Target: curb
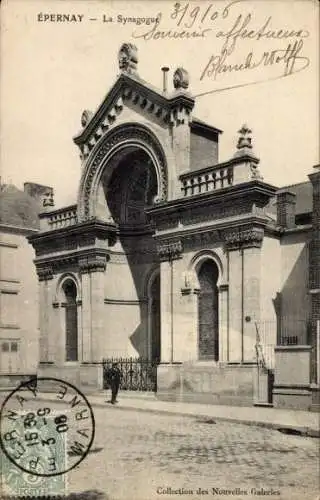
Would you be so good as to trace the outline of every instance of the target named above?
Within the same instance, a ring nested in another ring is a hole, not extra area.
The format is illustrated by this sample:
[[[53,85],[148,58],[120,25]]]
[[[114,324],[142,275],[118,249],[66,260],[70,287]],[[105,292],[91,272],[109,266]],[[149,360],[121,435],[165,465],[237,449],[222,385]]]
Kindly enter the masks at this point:
[[[186,413],[179,411],[163,409],[141,408],[134,406],[124,405],[126,406],[113,406],[112,408],[121,411],[131,410],[129,411],[145,412],[153,414],[160,414],[176,416],[182,416],[187,418],[220,421],[264,428],[276,430],[289,434],[295,434],[304,437],[320,438],[320,430],[314,429],[309,427],[305,427],[285,424],[285,425],[273,422],[267,422],[233,418],[234,417],[215,416],[211,416],[201,413]],[[99,402],[91,403],[88,397],[89,402],[93,407],[104,408],[111,408],[107,403],[101,403]],[[47,402],[52,402],[52,399],[48,398],[39,398],[39,400]],[[61,401],[55,401],[59,403]]]

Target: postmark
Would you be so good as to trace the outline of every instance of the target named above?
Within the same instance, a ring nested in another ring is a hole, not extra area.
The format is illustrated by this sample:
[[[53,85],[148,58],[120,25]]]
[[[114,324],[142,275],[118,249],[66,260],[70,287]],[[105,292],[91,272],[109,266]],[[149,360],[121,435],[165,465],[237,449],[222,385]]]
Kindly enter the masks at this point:
[[[85,395],[71,384],[62,380],[53,378],[40,378],[36,380],[23,383],[8,395],[2,405],[0,413],[0,444],[3,452],[8,460],[26,474],[42,477],[49,477],[62,475],[76,467],[84,460],[90,449],[94,439],[95,423],[93,411]],[[50,399],[47,393],[48,387],[50,385]]]

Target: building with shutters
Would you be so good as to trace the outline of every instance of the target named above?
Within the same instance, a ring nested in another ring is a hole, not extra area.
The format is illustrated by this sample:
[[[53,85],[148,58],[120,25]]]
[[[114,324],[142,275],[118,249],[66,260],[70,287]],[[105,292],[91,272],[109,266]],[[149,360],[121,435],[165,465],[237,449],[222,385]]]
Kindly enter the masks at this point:
[[[318,224],[311,212],[319,209],[319,170],[312,174],[309,181],[280,189],[264,181],[252,143],[252,132],[248,126],[242,125],[229,161],[219,162],[219,138],[222,131],[196,118],[193,113],[195,99],[190,92],[188,72],[181,68],[176,69],[170,89],[164,72],[164,88],[160,90],[146,83],[138,74],[137,48],[125,43],[119,51],[119,76],[95,112],[84,110],[81,120],[82,129],[73,139],[80,152],[81,177],[76,204],[60,209],[49,208],[40,215],[40,231],[29,238],[36,252],[35,264],[39,280],[40,318],[40,375],[57,376],[88,388],[102,388],[102,359],[114,357],[142,357],[158,362],[158,396],[170,399],[195,400],[252,405],[257,362],[262,360],[268,371],[275,369],[275,346],[289,345],[310,347],[310,339],[317,335],[309,329],[310,320],[319,318],[319,309],[313,305],[319,298]],[[310,384],[294,384],[298,399],[306,396],[310,405],[311,391]],[[309,263],[313,266],[313,294],[310,293]],[[289,389],[278,386],[278,399]]]
[[[39,229],[38,213],[42,208],[42,197],[52,188],[32,183],[25,183],[23,191],[10,184],[0,184],[0,191],[0,387],[6,387],[11,386],[15,387],[18,382],[26,377],[35,376],[37,371],[39,356],[38,341],[39,337],[38,312],[38,281],[33,262],[35,252],[28,242],[27,237],[37,233]]]

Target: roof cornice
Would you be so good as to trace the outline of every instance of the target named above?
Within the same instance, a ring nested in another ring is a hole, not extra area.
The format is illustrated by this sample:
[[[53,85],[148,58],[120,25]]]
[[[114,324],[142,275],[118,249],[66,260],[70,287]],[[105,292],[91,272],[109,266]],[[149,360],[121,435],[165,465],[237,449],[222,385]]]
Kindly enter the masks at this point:
[[[183,210],[196,206],[205,206],[214,203],[218,203],[232,199],[246,198],[251,195],[260,195],[268,197],[274,196],[276,189],[275,187],[259,180],[252,181],[231,186],[214,191],[197,194],[189,197],[182,197],[167,202],[161,203],[149,208],[147,212],[151,215],[156,215],[166,213],[170,213],[180,209]]]

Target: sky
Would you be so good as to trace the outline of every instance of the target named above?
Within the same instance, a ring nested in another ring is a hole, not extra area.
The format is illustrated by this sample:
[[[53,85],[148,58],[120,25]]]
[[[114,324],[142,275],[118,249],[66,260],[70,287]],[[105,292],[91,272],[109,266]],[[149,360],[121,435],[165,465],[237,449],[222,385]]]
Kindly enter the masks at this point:
[[[202,1],[198,2],[145,1],[36,0],[6,0],[1,3],[0,154],[1,180],[22,187],[24,182],[37,182],[54,187],[56,207],[75,203],[81,171],[79,152],[72,139],[81,129],[81,114],[84,109],[95,110],[113,85],[119,73],[117,57],[122,42],[134,43],[138,50],[138,72],[141,78],[162,89],[162,65],[170,68],[168,80],[172,89],[172,74],[177,67],[184,67],[190,75],[189,92],[196,97],[195,116],[224,131],[220,139],[219,161],[227,161],[235,152],[237,132],[244,122],[253,130],[254,151],[261,160],[260,168],[265,181],[280,186],[305,181],[319,160],[319,7],[317,0]]]

